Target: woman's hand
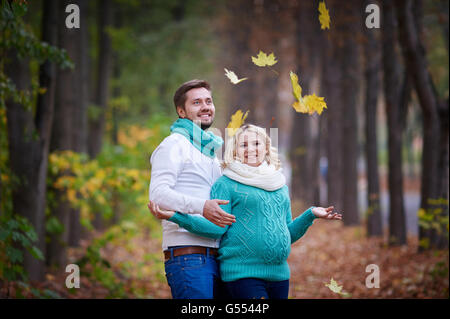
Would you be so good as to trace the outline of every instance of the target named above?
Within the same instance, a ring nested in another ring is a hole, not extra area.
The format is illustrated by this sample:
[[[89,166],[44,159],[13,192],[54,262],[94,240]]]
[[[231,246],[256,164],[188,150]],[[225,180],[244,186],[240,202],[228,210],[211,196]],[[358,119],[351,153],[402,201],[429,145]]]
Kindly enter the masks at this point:
[[[334,206],[331,206],[327,208],[319,207],[314,207],[312,210],[313,213],[316,217],[321,218],[332,220],[342,220],[342,215],[338,213],[333,213]]]
[[[157,218],[160,219],[170,219],[175,213],[176,212],[172,211],[161,210],[158,205],[157,206],[154,202],[150,201],[147,206],[148,206],[149,211]]]

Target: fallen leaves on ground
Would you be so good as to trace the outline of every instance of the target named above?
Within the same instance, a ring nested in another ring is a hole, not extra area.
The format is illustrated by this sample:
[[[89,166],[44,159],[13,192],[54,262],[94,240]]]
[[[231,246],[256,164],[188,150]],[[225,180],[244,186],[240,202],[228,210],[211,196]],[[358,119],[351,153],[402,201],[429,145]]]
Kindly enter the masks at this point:
[[[366,238],[364,226],[344,226],[342,221],[330,221],[318,219],[301,239],[293,245],[288,261],[291,271],[289,298],[327,299],[334,298],[449,298],[449,250],[417,252],[418,242],[416,237],[408,237],[408,245],[395,247],[386,246],[387,233],[384,238]],[[127,298],[171,298],[170,290],[165,279],[160,237],[141,234],[134,237],[127,243],[109,244],[101,250],[102,257],[109,261],[111,268],[124,286]],[[66,274],[62,268],[61,272],[49,271],[44,282],[32,286],[42,290],[48,289],[57,293],[64,298],[106,298],[109,294],[108,289],[82,275],[79,289],[66,289],[65,284]],[[371,274],[366,271],[366,267],[371,264],[378,265],[380,273],[380,288],[369,288],[365,287],[366,277]],[[83,254],[89,242],[84,240],[80,248],[70,248],[68,263],[74,262]],[[294,211],[300,211],[298,203],[293,203]],[[6,297],[5,289],[1,289],[0,294],[2,298]],[[14,287],[11,287],[9,296],[14,298]]]
[[[332,278],[331,278],[329,283],[325,283],[326,288],[327,287],[333,292],[342,296],[346,297],[350,297],[352,295],[347,293],[343,290],[343,286],[342,285],[338,285],[337,281],[336,281]]]
[[[390,247],[386,245],[387,234],[382,238],[367,238],[364,226],[344,226],[342,221],[316,220],[304,236],[293,245],[288,261],[291,269],[290,289],[289,298],[307,298],[311,299],[330,298],[345,298],[333,292],[324,283],[330,282],[330,278],[334,278],[352,298],[449,298],[449,250],[417,252],[418,242],[417,237],[408,237],[408,244],[404,246]],[[372,273],[366,271],[366,267],[371,264],[378,265],[380,273],[380,288],[366,288],[366,278]]]

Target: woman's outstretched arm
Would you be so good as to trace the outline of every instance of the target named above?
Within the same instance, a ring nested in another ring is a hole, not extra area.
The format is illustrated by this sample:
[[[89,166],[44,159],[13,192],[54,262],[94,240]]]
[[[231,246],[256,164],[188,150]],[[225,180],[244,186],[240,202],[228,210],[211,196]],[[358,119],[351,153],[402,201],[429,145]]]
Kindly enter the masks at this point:
[[[292,221],[291,209],[289,204],[289,209],[286,215],[286,221],[291,237],[291,244],[292,244],[301,238],[305,234],[308,229],[313,223],[313,222],[317,217],[313,214],[312,210],[314,206],[311,207],[304,212],[299,216]]]
[[[289,210],[287,213],[286,220],[288,228],[290,232],[291,238],[291,244],[301,238],[306,232],[316,218],[321,218],[331,220],[342,220],[342,215],[338,213],[333,213],[333,205],[327,208],[311,206],[311,207],[294,220],[292,221],[291,208],[289,203]]]

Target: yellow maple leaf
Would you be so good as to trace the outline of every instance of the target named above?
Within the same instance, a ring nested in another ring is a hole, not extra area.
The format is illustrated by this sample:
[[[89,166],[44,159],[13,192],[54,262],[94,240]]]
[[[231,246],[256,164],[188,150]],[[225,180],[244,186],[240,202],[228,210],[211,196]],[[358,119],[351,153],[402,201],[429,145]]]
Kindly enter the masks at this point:
[[[246,118],[247,118],[249,112],[248,110],[245,114],[239,109],[231,116],[231,120],[228,125],[227,127],[228,129],[227,131],[230,137],[234,135],[239,128],[244,124]]]
[[[327,9],[324,1],[323,1],[319,3],[319,5],[318,10],[320,14],[319,15],[319,21],[321,25],[321,28],[322,30],[331,28],[330,27],[330,18],[328,9]]]
[[[324,108],[328,108],[325,102],[323,97],[319,97],[314,94],[312,95],[308,95],[303,97],[304,102],[309,110],[310,110],[311,114],[315,112],[317,112],[320,116],[323,111]]]
[[[258,66],[263,67],[267,66],[271,66],[277,63],[276,57],[275,57],[273,52],[269,55],[261,51],[260,50],[257,56],[258,57],[251,57],[253,63]]]
[[[243,81],[248,79],[249,78],[244,78],[238,79],[237,75],[232,71],[230,71],[225,68],[224,69],[226,73],[224,74],[230,79],[231,83],[236,84],[237,84]]]
[[[290,74],[291,82],[293,89],[293,94],[297,101],[292,104],[293,108],[299,113],[307,113],[311,115],[316,111],[320,116],[324,108],[327,108],[326,102],[325,102],[323,97],[319,97],[314,94],[310,95],[307,95],[303,97],[301,96],[302,92],[302,88],[298,82],[298,76],[291,71]]]
[[[305,104],[304,105],[303,101],[295,101],[292,105],[295,110],[299,113],[309,113],[309,111]]]

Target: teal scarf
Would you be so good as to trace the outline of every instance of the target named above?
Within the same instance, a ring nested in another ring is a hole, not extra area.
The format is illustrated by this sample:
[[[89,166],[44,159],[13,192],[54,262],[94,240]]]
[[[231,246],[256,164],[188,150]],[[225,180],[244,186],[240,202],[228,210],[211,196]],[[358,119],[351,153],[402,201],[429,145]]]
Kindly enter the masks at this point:
[[[222,138],[213,134],[212,132],[206,132],[193,122],[191,120],[180,118],[174,122],[170,129],[172,133],[178,133],[186,137],[192,144],[195,147],[202,153],[207,156],[211,158],[215,158],[215,152],[222,146],[223,142]]]

